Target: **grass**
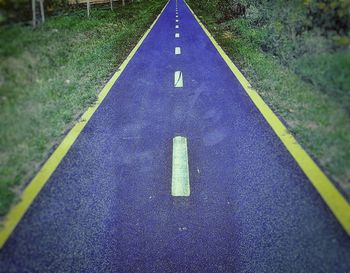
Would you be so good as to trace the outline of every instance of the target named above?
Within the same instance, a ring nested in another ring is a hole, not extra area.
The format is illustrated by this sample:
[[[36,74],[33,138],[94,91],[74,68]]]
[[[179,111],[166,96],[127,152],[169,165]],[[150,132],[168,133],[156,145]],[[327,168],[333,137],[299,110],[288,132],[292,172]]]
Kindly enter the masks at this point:
[[[291,132],[308,152],[314,157],[319,164],[348,198],[350,197],[350,85],[350,53],[348,49],[334,50],[317,50],[316,46],[321,44],[315,40],[307,41],[306,37],[298,37],[299,41],[288,48],[288,42],[281,43],[280,39],[272,40],[269,44],[266,39],[272,39],[275,32],[262,24],[259,28],[249,23],[249,8],[247,18],[243,17],[226,21],[218,20],[217,12],[212,2],[189,0],[190,5],[231,59],[237,64],[253,86],[274,111],[282,118]],[[295,57],[294,53],[302,48],[301,44],[308,45],[310,50]],[[329,41],[321,36],[317,36],[324,43]],[[316,54],[309,54],[312,49]],[[271,8],[269,12],[275,12]],[[254,14],[259,10],[253,10]]]
[[[45,160],[53,149],[63,138],[65,133],[74,123],[80,114],[96,100],[98,93],[109,78],[135,45],[166,3],[166,0],[144,0],[128,4],[124,7],[118,6],[112,12],[105,7],[93,6],[91,18],[87,18],[85,10],[75,10],[59,16],[50,17],[42,27],[34,31],[29,26],[21,25],[4,26],[0,30],[0,174],[0,215],[4,215],[17,199],[19,193]]]

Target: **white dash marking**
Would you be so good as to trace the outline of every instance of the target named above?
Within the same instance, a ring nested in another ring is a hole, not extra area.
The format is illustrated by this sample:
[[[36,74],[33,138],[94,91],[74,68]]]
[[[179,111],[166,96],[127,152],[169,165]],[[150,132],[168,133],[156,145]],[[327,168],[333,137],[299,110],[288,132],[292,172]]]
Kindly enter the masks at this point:
[[[180,38],[180,33],[175,33],[175,38]]]
[[[178,29],[179,29],[179,25],[176,25],[175,28]]]
[[[176,23],[180,22],[178,21],[180,20],[176,19]]]
[[[179,47],[175,47],[175,55],[180,55],[181,53],[181,48]]]
[[[183,86],[183,76],[181,71],[175,71],[174,76],[174,87],[178,88],[182,88]]]
[[[172,196],[183,196],[187,197],[190,196],[190,186],[189,175],[188,156],[187,139],[181,136],[177,136],[173,138],[173,145],[172,178]],[[180,230],[187,230],[187,228],[183,228]]]

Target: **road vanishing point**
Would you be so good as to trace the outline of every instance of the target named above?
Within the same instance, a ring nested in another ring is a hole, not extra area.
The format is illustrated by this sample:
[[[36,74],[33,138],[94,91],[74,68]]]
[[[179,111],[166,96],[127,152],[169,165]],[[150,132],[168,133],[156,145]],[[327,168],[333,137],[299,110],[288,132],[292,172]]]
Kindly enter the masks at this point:
[[[347,202],[302,148],[298,145],[279,120],[256,93],[223,52],[183,0],[170,0],[156,20],[120,68],[101,92],[97,104],[90,107],[65,138],[24,191],[21,201],[10,211],[0,232],[0,272],[199,272],[271,272],[343,273],[350,272],[350,213]]]

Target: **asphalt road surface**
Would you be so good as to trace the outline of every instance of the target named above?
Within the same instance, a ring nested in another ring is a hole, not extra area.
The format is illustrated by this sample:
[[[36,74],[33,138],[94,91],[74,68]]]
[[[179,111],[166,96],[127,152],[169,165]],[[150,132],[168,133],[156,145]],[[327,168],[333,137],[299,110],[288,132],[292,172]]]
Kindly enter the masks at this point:
[[[176,0],[171,0],[161,16],[139,49],[21,221],[0,253],[0,272],[231,272],[309,272],[341,273],[350,272],[350,239],[279,139],[254,105],[182,0],[178,0],[178,17],[176,17]],[[172,142],[175,135],[187,138],[190,188],[190,197],[175,197],[171,196],[172,166]]]

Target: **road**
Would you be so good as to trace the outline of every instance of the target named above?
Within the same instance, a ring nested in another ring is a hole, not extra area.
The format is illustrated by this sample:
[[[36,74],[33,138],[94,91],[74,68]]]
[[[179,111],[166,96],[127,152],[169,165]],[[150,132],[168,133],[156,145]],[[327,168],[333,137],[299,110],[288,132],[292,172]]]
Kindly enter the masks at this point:
[[[134,56],[16,228],[0,253],[0,272],[241,272],[350,272],[350,239],[288,151],[260,113],[182,0],[178,0],[178,15],[176,19],[176,0],[171,0]],[[171,193],[173,137],[180,136],[187,138],[190,188],[190,197],[173,197]]]

